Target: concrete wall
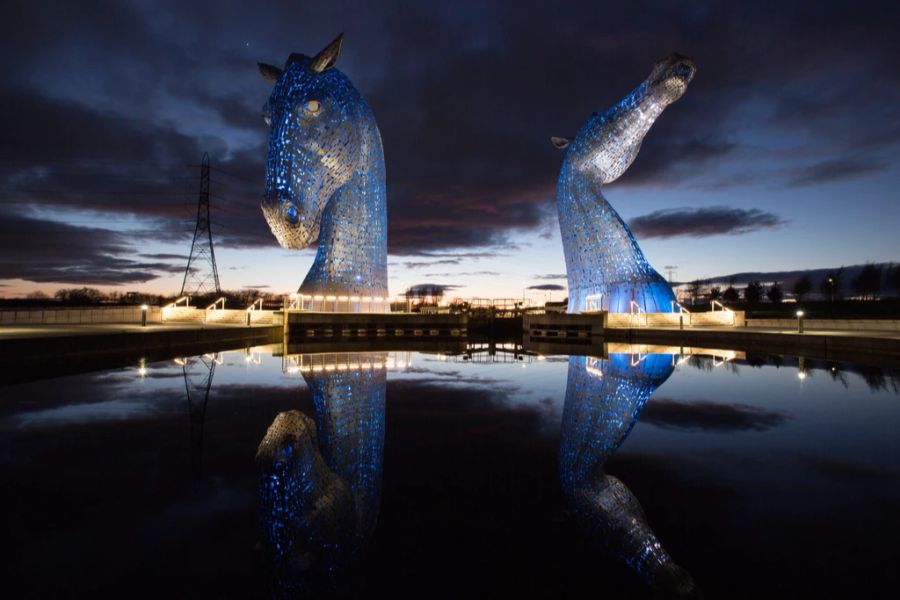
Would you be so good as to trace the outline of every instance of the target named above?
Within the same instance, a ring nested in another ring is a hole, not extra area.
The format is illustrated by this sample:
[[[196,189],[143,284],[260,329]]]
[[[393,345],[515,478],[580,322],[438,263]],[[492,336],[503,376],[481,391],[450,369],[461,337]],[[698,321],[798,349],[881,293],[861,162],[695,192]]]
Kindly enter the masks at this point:
[[[247,311],[244,309],[216,309],[205,311],[206,323],[235,324],[246,324],[249,313],[251,324],[273,324],[273,315],[274,311],[264,310],[259,310]]]
[[[716,330],[699,328],[669,329],[636,328],[628,329],[608,329],[605,334],[607,342],[618,341],[629,343],[646,343],[671,345],[700,346],[707,348],[722,348],[775,354],[805,356],[838,360],[859,360],[862,356],[867,363],[896,365],[900,359],[900,339],[868,337],[863,334],[857,335],[839,334],[835,335],[817,334],[779,333],[755,330],[749,327]]]
[[[615,328],[650,327],[679,327],[683,319],[683,327],[702,327],[743,326],[745,312],[741,311],[707,311],[709,312],[681,313],[611,313],[608,317],[608,327]]]
[[[142,309],[138,306],[110,306],[108,307],[73,308],[22,309],[18,310],[0,310],[0,325],[54,324],[127,323],[141,323]],[[160,307],[152,306],[147,309],[147,323],[160,323],[162,320]]]
[[[463,314],[447,315],[425,315],[417,313],[337,313],[290,310],[286,314],[287,321],[285,328],[292,340],[302,337],[334,337],[423,336],[445,336],[449,337],[466,336],[468,327],[468,316]]]
[[[302,296],[296,299],[297,303],[295,309],[316,312],[355,313],[385,313],[391,311],[391,303],[389,299],[373,298],[322,296]]]
[[[15,383],[94,370],[99,370],[137,364],[142,358],[149,362],[210,352],[263,344],[276,344],[282,342],[282,329],[277,326],[260,327],[152,328],[124,332],[59,336],[55,337],[14,337],[0,342],[0,361],[5,367],[0,373],[0,384]]]
[[[207,310],[202,308],[178,306],[176,307],[166,307],[162,309],[162,317],[165,322],[208,324],[242,324],[246,325],[248,312],[250,316],[252,325],[262,325],[281,324],[275,321],[275,311],[267,310],[225,309],[215,309]]]
[[[870,331],[900,331],[900,320],[878,319],[867,320],[851,319],[804,319],[804,329],[809,330]],[[797,331],[798,321],[795,317],[794,319],[746,319],[747,328],[766,328]]]
[[[580,338],[589,338],[602,335],[607,323],[608,313],[604,311],[595,313],[585,314],[527,314],[523,316],[522,327],[527,338],[532,340],[551,339],[566,340]]]

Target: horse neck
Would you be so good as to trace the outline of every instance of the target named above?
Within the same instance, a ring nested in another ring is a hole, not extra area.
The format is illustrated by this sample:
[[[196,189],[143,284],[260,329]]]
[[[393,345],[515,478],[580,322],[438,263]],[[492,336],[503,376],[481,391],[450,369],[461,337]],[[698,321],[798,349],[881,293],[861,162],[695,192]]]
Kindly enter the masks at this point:
[[[646,261],[632,234],[616,210],[607,202],[601,191],[601,176],[595,171],[575,168],[567,156],[558,185],[558,209],[570,286],[581,284],[582,269],[586,268],[593,272],[599,272],[611,278],[608,283],[627,280],[626,272],[633,274],[641,272]],[[596,248],[596,255],[589,265],[582,265],[583,259],[578,253],[586,248]]]
[[[366,296],[387,296],[386,269],[386,241],[387,229],[385,199],[385,174],[381,140],[374,123],[364,127],[361,137],[361,154],[353,176],[333,194],[323,213],[317,256],[307,280],[318,291],[329,293],[331,287],[340,286],[339,293]]]
[[[654,123],[665,109],[665,104],[661,103],[655,95],[651,93],[647,82],[643,82],[614,106],[601,115],[592,120],[588,126],[593,132],[588,139],[615,140],[615,144],[626,145],[639,145]]]

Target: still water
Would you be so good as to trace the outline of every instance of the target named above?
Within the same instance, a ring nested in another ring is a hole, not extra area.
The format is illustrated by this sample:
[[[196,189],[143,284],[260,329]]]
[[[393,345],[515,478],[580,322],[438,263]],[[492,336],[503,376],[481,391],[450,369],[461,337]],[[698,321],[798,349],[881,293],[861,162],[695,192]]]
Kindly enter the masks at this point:
[[[3,597],[412,597],[847,597],[890,597],[900,586],[896,541],[900,532],[900,377],[898,371],[860,365],[705,350],[692,355],[612,345],[606,357],[535,355],[504,351],[455,355],[403,352],[336,353],[277,356],[266,346],[0,387],[0,476],[5,508]]]

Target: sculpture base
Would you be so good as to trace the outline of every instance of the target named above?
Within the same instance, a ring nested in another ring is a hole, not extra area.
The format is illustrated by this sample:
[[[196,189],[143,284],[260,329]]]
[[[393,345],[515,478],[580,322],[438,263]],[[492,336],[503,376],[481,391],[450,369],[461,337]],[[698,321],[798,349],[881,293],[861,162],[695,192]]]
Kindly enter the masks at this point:
[[[298,293],[291,296],[291,307],[306,311],[344,313],[391,313],[390,299],[379,297],[355,296],[307,295]]]
[[[567,313],[575,313],[605,311],[611,313],[629,313],[636,312],[659,313],[669,313],[675,311],[676,298],[670,284],[661,280],[636,283],[619,283],[596,288],[577,290],[570,285],[570,295]]]

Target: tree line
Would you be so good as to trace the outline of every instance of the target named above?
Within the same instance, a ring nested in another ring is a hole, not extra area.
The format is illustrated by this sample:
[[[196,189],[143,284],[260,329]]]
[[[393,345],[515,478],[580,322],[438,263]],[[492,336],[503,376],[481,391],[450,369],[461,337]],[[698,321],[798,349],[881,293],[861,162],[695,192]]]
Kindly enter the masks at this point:
[[[124,305],[164,305],[175,301],[178,296],[153,294],[138,292],[104,292],[96,288],[88,287],[74,287],[72,288],[60,288],[51,295],[40,291],[29,293],[24,300],[4,300],[4,302],[19,305],[50,306],[58,305],[71,306]],[[207,294],[191,298],[191,306],[205,307],[220,297],[225,297],[227,306],[235,308],[244,308],[261,297],[266,307],[282,306],[282,295],[251,289],[242,290],[226,290],[218,294]]]
[[[865,265],[857,275],[847,282],[843,267],[829,271],[816,283],[809,274],[804,274],[793,283],[790,290],[797,301],[801,302],[816,288],[823,298],[832,302],[844,299],[845,290],[852,292],[854,298],[861,300],[875,300],[885,291],[892,291],[900,298],[900,265],[878,265],[869,263]],[[693,303],[705,295],[708,299],[726,302],[737,302],[742,300],[751,305],[761,302],[764,297],[774,304],[779,304],[785,299],[785,289],[777,280],[768,286],[763,285],[759,280],[750,281],[742,291],[736,289],[732,280],[724,290],[720,286],[714,285],[707,287],[709,283],[699,279],[691,282],[688,287],[688,293]]]

